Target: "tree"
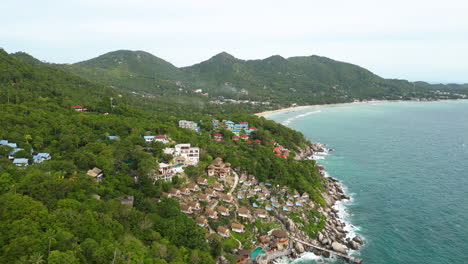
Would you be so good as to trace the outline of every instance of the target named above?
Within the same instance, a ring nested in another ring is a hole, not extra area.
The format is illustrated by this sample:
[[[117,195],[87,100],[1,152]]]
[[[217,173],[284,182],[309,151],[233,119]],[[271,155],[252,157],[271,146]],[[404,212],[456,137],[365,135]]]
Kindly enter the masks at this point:
[[[79,264],[79,262],[77,258],[73,255],[73,252],[69,251],[63,252],[55,250],[51,252],[47,260],[48,260],[48,264]]]

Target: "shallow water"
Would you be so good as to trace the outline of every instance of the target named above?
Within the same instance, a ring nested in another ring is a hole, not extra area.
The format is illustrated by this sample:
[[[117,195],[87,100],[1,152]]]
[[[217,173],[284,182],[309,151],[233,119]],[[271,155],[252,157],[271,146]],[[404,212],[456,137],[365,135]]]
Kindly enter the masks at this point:
[[[366,246],[358,253],[365,263],[468,263],[468,101],[445,101],[443,102],[416,102],[368,103],[326,107],[315,107],[292,112],[270,114],[267,118],[275,120],[304,133],[309,139],[323,143],[335,150],[323,160],[317,162],[324,164],[330,175],[341,180],[353,198],[353,202],[346,205],[349,214],[346,218],[358,228],[357,232],[366,239]],[[317,261],[304,258],[293,263],[315,263]]]

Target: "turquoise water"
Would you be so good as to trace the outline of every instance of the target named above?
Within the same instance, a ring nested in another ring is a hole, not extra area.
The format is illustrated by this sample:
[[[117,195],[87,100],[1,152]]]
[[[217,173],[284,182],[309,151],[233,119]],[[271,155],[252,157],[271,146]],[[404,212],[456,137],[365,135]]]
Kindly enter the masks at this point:
[[[267,253],[260,247],[258,247],[251,252],[250,251],[250,256],[253,260],[254,259],[260,254],[262,254]]]
[[[366,244],[358,254],[367,263],[413,263],[417,264],[442,263],[468,263],[468,101],[420,102],[368,103],[327,107],[315,107],[292,112],[271,114],[267,117],[304,133],[311,140],[320,142],[335,150],[322,161],[330,175],[341,180],[353,198],[353,202],[347,205],[347,210],[350,214],[347,220],[359,228],[357,232],[365,238]],[[310,260],[305,260],[294,262],[315,263]]]

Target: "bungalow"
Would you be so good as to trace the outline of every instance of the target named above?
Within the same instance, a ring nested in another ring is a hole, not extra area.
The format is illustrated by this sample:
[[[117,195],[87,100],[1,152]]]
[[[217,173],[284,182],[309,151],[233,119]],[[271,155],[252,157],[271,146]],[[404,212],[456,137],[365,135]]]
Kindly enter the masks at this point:
[[[301,207],[302,205],[302,203],[299,199],[295,201],[295,205]]]
[[[255,192],[251,190],[251,192],[250,190],[247,194],[247,198],[253,197],[257,194]]]
[[[197,197],[198,200],[201,201],[209,202],[210,201],[210,197],[208,195],[204,194],[198,194]]]
[[[227,194],[224,194],[223,193],[219,194],[219,196],[220,200],[224,202],[231,203],[233,202],[233,197],[231,195]]]
[[[201,210],[200,203],[196,201],[192,201],[188,203],[188,206],[190,206],[191,210],[197,211]]]
[[[218,195],[216,191],[212,189],[208,188],[205,190],[205,194],[212,198],[214,198],[218,197]]]
[[[286,201],[286,206],[289,206],[290,207],[294,205],[295,204],[291,201],[290,200]]]
[[[208,183],[207,179],[202,177],[198,177],[197,180],[197,184],[201,185],[205,185],[205,187]]]
[[[180,190],[180,194],[188,196],[188,194],[189,196],[191,192],[189,188],[185,187],[182,187]]]
[[[181,194],[180,190],[179,190],[175,188],[170,188],[169,193],[171,196],[172,197],[180,197],[181,195]]]
[[[46,160],[50,160],[51,159],[51,155],[48,153],[38,153],[37,155],[33,156],[33,159],[34,163],[41,163]]]
[[[274,210],[273,209],[270,205],[266,205],[265,208],[265,210],[270,211]]]
[[[304,192],[301,197],[303,198],[301,199],[309,199],[309,194],[305,192]]]
[[[213,189],[217,191],[223,192],[224,191],[224,187],[222,183],[217,183],[219,182],[213,184]]]
[[[241,131],[240,129],[234,128],[236,129],[232,129],[232,133],[236,136],[239,136]]]
[[[168,137],[165,135],[158,135],[154,137],[154,141],[160,142],[164,144],[170,143],[169,142]]]
[[[247,180],[247,175],[244,173],[242,173],[241,178],[240,176],[239,183],[243,184],[242,183]]]
[[[117,136],[108,136],[106,137],[110,140],[116,140],[120,138]]]
[[[288,240],[288,235],[286,231],[278,229],[275,230],[273,230],[273,232],[271,234],[273,237],[277,239],[277,243],[285,244]]]
[[[218,175],[219,177],[223,178],[231,174],[231,164],[229,163],[223,163],[223,160],[219,157],[217,157],[217,158],[213,160],[211,164],[207,167],[207,170],[208,176],[214,176]]]
[[[13,160],[13,164],[14,164],[18,167],[27,167],[29,164],[29,162],[27,158],[16,158]]]
[[[253,141],[247,141],[247,143],[249,146],[250,148],[253,143],[251,142]]]
[[[211,209],[206,209],[205,214],[207,217],[215,220],[218,219],[218,213],[215,211]]]
[[[155,136],[154,136],[148,135],[150,136],[144,136],[144,139],[146,143],[153,142],[155,140]]]
[[[242,134],[240,137],[242,138],[240,139],[247,140],[249,139],[249,135],[245,134]]]
[[[234,122],[229,120],[225,122],[225,126],[229,129],[232,129],[234,126]]]
[[[134,196],[122,196],[118,197],[118,198],[122,204],[130,206],[133,206],[134,200]]]
[[[243,200],[245,197],[245,193],[240,191],[237,193],[237,199],[239,200]]]
[[[200,189],[198,185],[194,183],[189,183],[187,186],[188,189],[193,192],[197,192],[201,190]]]
[[[239,136],[235,135],[232,137],[233,142],[234,141],[238,141],[239,140]]]
[[[243,233],[245,232],[244,225],[236,223],[232,223],[231,226],[232,231],[239,233]]]
[[[188,214],[192,214],[193,212],[191,206],[190,206],[186,204],[181,204],[180,206],[181,212]]]
[[[250,216],[250,212],[247,208],[243,207],[241,209],[240,207],[237,211],[238,215],[241,217],[246,218],[250,218],[251,214]]]
[[[213,135],[216,142],[217,141],[219,142],[223,140],[223,135],[221,133],[217,133]]]
[[[257,139],[255,140],[254,141],[258,144],[262,143],[261,142],[261,140]]]
[[[265,194],[261,193],[259,194],[258,195],[258,199],[262,201],[266,200],[267,198]]]
[[[300,196],[297,190],[294,190],[293,197],[296,198],[300,197]]]
[[[259,185],[255,185],[254,187],[254,191],[257,192],[262,191],[262,189]]]
[[[101,169],[100,169],[96,167],[95,167],[92,169],[87,171],[87,175],[88,175],[94,178],[98,181],[101,181],[104,175]]]
[[[206,218],[202,216],[198,217],[197,216],[196,221],[197,225],[201,227],[206,227],[208,222]]]
[[[283,208],[283,211],[288,212],[292,211],[291,210],[291,208],[287,206],[283,206],[282,210]]]
[[[71,106],[71,108],[75,110],[77,112],[82,112],[85,108],[83,106],[75,105],[76,106]]]
[[[15,158],[15,154],[20,151],[22,151],[25,149],[21,148],[15,148],[17,147],[13,148],[13,150],[12,150],[7,154],[9,159],[10,159],[10,160]],[[8,144],[6,145],[8,146],[16,146],[16,143],[10,143]]]
[[[217,233],[222,237],[226,238],[230,236],[230,234],[229,229],[226,228],[222,226],[218,226],[217,229]]]
[[[256,209],[255,212],[257,216],[257,217],[262,218],[263,218],[263,219],[268,217],[268,212],[266,210],[262,209]]]
[[[219,206],[218,205],[217,210],[222,216],[230,216],[230,212],[229,209],[223,206]]]
[[[273,202],[271,203],[273,207],[278,208],[281,206],[277,203],[275,202]]]
[[[259,206],[258,207],[257,203],[253,202],[252,206],[255,208],[258,208]]]

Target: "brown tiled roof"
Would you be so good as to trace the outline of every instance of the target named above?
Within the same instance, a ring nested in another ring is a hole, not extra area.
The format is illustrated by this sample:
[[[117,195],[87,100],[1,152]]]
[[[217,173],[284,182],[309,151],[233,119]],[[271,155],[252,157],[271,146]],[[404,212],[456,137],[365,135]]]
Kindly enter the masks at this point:
[[[197,224],[203,224],[207,223],[207,222],[206,218],[202,217],[202,216],[198,217],[196,219]]]
[[[217,209],[219,212],[229,212],[229,209],[223,206],[218,206]]]
[[[236,211],[240,214],[250,214],[250,212],[247,208],[243,207],[241,208],[240,208]]]
[[[277,229],[273,231],[272,234],[274,236],[277,238],[287,238],[288,235],[287,234],[284,230]]]
[[[229,230],[226,228],[222,226],[218,226],[217,228],[217,232],[220,233],[227,233]]]
[[[244,229],[244,225],[236,223],[232,223],[231,226],[231,228],[236,229]]]

